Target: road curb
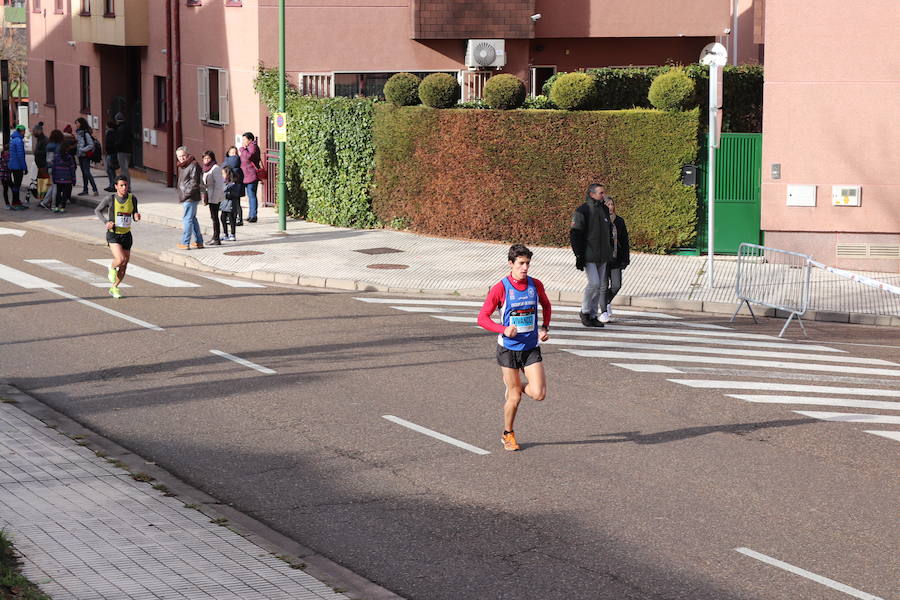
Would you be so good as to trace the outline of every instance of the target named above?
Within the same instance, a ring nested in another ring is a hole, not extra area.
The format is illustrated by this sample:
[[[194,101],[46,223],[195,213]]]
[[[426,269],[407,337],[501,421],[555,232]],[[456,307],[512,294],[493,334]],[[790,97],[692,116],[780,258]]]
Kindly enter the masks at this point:
[[[181,480],[165,469],[90,429],[6,382],[0,380],[0,396],[14,401],[14,405],[46,425],[71,438],[77,436],[80,443],[104,458],[123,463],[130,473],[144,473],[153,477],[154,484],[163,484],[169,493],[185,504],[195,505],[199,511],[213,519],[226,519],[230,529],[269,552],[355,600],[404,600],[400,596],[372,582],[269,527],[263,523]]]

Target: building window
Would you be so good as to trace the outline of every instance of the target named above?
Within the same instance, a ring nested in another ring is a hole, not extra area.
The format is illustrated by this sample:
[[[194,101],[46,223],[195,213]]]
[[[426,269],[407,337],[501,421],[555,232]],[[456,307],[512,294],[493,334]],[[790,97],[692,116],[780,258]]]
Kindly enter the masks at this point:
[[[229,101],[229,80],[227,71],[212,67],[198,67],[197,73],[198,77],[198,113],[200,120],[212,124],[227,124],[230,110]]]
[[[162,129],[166,127],[167,123],[167,78],[159,76],[154,76],[154,95],[155,117],[155,129]]]
[[[383,98],[383,91],[387,80],[396,72],[362,72],[334,73],[333,88],[333,95],[337,97],[352,97]],[[432,72],[414,72],[419,78],[423,78]],[[455,77],[459,74],[455,71],[438,71],[447,73]]]
[[[87,16],[91,15],[91,0],[81,0],[81,9],[79,13],[80,15]]]
[[[201,0],[186,0],[186,6],[201,6]]]
[[[55,84],[54,61],[48,60],[45,63],[45,83],[46,95],[45,104],[50,105],[55,105]]]
[[[310,96],[321,97],[332,97],[332,73],[301,73],[299,76],[300,90],[301,94]]]
[[[40,0],[32,0],[32,8],[33,12],[40,12],[41,8],[41,4]]]
[[[55,0],[55,13],[60,14],[64,13],[64,0]]]
[[[104,0],[104,17],[115,17],[115,0]]]
[[[90,114],[91,111],[90,106],[90,68],[87,66],[80,66],[80,80],[81,102],[81,114]]]
[[[225,0],[225,6],[235,6],[239,7],[242,6],[242,0]]]

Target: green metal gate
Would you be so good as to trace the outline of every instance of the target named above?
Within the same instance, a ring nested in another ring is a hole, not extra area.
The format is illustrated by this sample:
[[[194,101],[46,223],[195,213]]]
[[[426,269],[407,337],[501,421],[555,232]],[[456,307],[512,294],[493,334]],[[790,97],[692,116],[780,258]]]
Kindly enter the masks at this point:
[[[760,227],[761,177],[762,159],[762,133],[722,133],[720,145],[715,154],[715,253],[736,254],[739,246],[743,242],[757,244],[762,243]],[[700,187],[700,212],[698,223],[697,248],[703,254],[707,248],[707,180],[706,173],[707,163],[705,155],[699,172],[702,179]]]

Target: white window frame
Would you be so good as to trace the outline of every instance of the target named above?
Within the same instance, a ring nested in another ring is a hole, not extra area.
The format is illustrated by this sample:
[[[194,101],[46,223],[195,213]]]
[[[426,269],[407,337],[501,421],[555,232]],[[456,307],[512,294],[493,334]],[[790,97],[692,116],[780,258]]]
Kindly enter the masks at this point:
[[[207,123],[218,125],[229,125],[230,103],[229,73],[225,70],[215,67],[202,66],[197,68],[198,97],[198,119]],[[210,118],[209,84],[210,71],[218,71],[218,90],[219,118],[215,120]]]
[[[327,88],[327,96],[318,95],[317,97],[334,97],[334,72],[302,72],[298,74],[298,87],[303,95],[312,95],[306,87],[314,88],[320,90]],[[307,86],[306,81],[311,80],[312,86]]]

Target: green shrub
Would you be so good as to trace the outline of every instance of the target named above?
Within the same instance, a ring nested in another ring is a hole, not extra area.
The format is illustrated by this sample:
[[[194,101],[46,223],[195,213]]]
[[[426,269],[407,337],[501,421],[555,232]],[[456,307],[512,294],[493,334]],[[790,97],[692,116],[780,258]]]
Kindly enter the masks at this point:
[[[566,73],[555,80],[550,91],[550,100],[560,108],[566,110],[587,110],[596,106],[598,98],[595,78],[585,73]]]
[[[530,109],[554,109],[558,108],[545,94],[532,97],[527,97],[523,104],[523,108]]]
[[[455,77],[445,73],[432,73],[425,77],[419,86],[418,91],[419,97],[424,105],[434,108],[449,108],[454,106],[460,98],[461,92],[461,88]]]
[[[652,105],[660,110],[671,111],[681,111],[696,105],[696,86],[693,80],[681,69],[674,69],[660,75],[653,80],[648,93],[648,98]]]
[[[386,100],[397,106],[406,106],[419,104],[418,88],[421,82],[419,77],[410,73],[396,73],[389,78],[384,87],[384,93]]]
[[[483,94],[485,103],[490,107],[496,109],[506,110],[518,108],[523,105],[526,95],[526,89],[524,84],[517,76],[510,74],[500,74],[489,78],[484,87]]]

